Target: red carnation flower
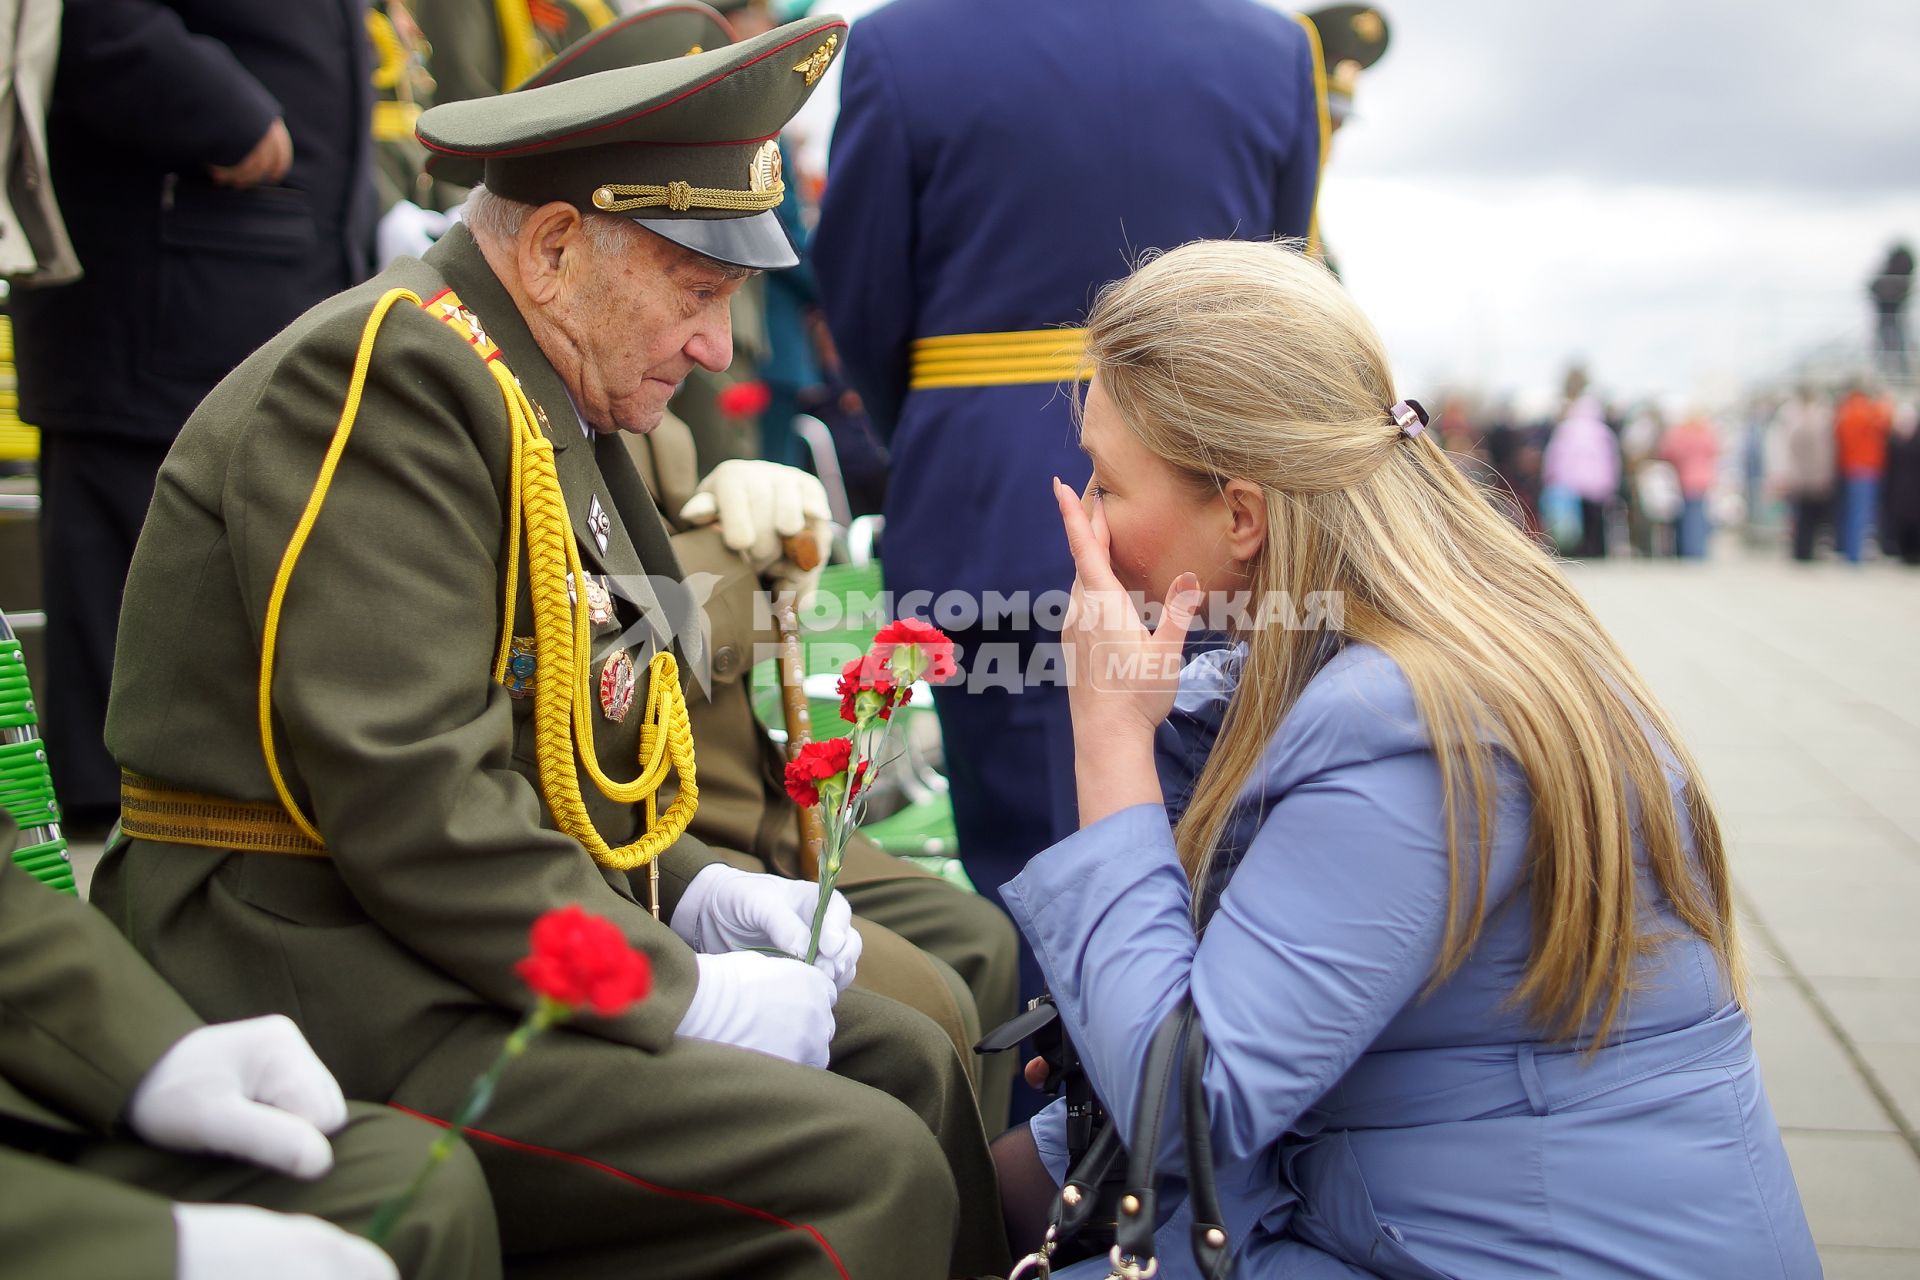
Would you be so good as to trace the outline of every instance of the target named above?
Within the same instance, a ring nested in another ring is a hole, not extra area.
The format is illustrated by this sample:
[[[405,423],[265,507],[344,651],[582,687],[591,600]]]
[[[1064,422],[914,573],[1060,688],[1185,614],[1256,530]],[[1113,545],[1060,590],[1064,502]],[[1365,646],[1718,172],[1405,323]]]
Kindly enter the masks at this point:
[[[648,995],[652,983],[649,957],[633,948],[615,925],[574,905],[540,915],[531,931],[531,953],[514,966],[533,992],[576,1009],[585,1004],[601,1017],[616,1015]]]
[[[731,384],[716,395],[716,407],[723,416],[739,418],[757,417],[771,405],[771,392],[765,383],[758,381],[749,381]]]
[[[871,655],[883,663],[893,665],[896,649],[909,648],[917,651],[917,661],[910,661],[916,676],[932,683],[944,683],[957,673],[953,642],[938,628],[916,619],[901,619],[889,624],[878,632],[874,639]]]
[[[869,771],[870,761],[863,758],[855,766],[849,781],[849,795],[855,795],[862,789]]]
[[[844,667],[836,687],[841,699],[841,718],[849,723],[858,723],[856,700],[861,692],[873,692],[884,696],[885,702],[877,713],[881,720],[890,719],[894,706],[905,704],[911,697],[911,688],[901,689],[894,677],[892,669],[882,660],[869,654],[849,661]]]
[[[805,744],[794,759],[787,764],[785,771],[785,783],[788,793],[798,805],[808,807],[820,803],[819,784],[845,772],[851,759],[852,743],[846,737]]]

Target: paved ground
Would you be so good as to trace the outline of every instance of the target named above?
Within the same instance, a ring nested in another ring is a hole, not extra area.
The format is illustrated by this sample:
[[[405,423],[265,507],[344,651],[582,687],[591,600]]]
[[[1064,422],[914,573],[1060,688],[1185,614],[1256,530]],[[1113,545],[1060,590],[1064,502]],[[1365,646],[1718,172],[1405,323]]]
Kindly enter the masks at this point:
[[[1622,562],[1574,566],[1575,579],[1682,727],[1704,769],[1728,830],[1752,973],[1757,1039],[1765,1076],[1830,1280],[1920,1280],[1920,843],[1920,573],[1891,565],[1802,567],[1730,550],[1710,564]],[[83,877],[91,873],[91,849],[75,860]]]
[[[1730,551],[1710,564],[1623,562],[1576,566],[1574,578],[1677,721],[1705,771],[1727,829],[1752,973],[1756,1038],[1765,1076],[1829,1280],[1920,1279],[1920,857],[1920,571],[1887,564],[1798,566]]]

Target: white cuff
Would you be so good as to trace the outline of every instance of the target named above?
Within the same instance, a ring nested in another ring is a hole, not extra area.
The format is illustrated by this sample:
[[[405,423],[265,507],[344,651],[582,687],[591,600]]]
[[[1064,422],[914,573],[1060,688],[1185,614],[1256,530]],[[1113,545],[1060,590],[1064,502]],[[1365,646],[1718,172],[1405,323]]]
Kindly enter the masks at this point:
[[[688,884],[675,907],[669,925],[696,953],[703,952],[702,935],[707,903],[718,886],[726,880],[751,874],[738,868],[716,862],[701,869]]]

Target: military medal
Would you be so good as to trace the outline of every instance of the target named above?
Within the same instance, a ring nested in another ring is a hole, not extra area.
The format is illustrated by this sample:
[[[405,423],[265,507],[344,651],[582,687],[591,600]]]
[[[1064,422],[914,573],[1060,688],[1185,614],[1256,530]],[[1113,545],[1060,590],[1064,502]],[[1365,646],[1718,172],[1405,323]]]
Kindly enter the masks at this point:
[[[636,669],[626,650],[616,650],[605,662],[600,677],[599,694],[602,711],[610,721],[617,724],[623,722],[632,704],[636,685]]]
[[[533,406],[538,423],[544,435],[551,438],[552,430],[549,420],[542,406],[536,402]]]
[[[532,697],[537,666],[534,638],[516,636],[511,640],[509,657],[503,682],[510,695],[515,698]]]
[[[597,575],[585,574],[585,592],[588,615],[591,625],[604,626],[614,620],[614,608],[608,579]],[[576,592],[574,574],[568,573],[567,578],[570,604],[577,604],[578,596]]]
[[[588,526],[602,555],[607,551],[610,532],[610,518],[596,495],[591,495],[587,520]]]
[[[614,608],[610,590],[603,579],[589,574],[586,581],[586,595],[589,619],[596,626],[609,624],[614,618]]]

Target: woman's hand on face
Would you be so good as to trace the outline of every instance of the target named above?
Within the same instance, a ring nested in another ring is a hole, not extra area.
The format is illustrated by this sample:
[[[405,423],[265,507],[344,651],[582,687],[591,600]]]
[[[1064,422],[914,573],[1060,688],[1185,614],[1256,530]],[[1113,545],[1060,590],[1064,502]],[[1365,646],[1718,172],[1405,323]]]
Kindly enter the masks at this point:
[[[1172,708],[1183,663],[1185,638],[1200,603],[1199,579],[1191,572],[1182,574],[1171,583],[1158,630],[1149,631],[1111,565],[1109,535],[1101,500],[1096,497],[1089,515],[1080,496],[1055,477],[1054,491],[1077,572],[1062,637],[1068,661],[1070,704],[1077,737],[1147,741]]]

